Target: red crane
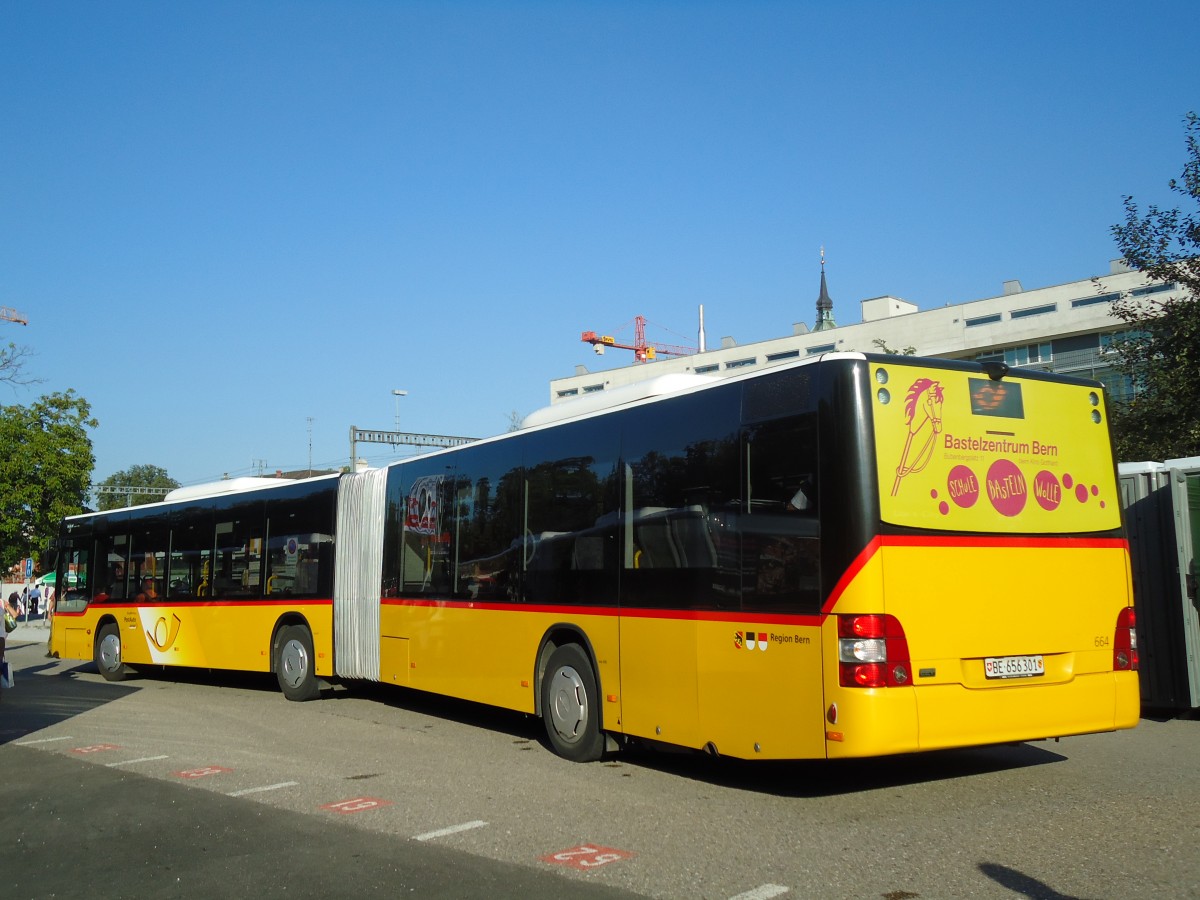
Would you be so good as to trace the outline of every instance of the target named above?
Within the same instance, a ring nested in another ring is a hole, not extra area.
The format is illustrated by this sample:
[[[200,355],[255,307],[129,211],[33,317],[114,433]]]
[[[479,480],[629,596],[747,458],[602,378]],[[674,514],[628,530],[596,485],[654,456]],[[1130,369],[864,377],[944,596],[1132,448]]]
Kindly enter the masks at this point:
[[[17,324],[25,325],[29,324],[27,318],[12,308],[0,306],[0,320],[13,322]]]
[[[647,343],[645,336],[646,318],[638,314],[634,319],[634,341],[632,345],[620,343],[612,336],[606,335],[602,336],[593,331],[582,332],[581,341],[592,344],[597,354],[603,354],[606,347],[630,350],[634,351],[636,362],[653,361],[657,355],[672,356],[685,356],[696,352],[696,348],[655,343]],[[625,328],[629,323],[620,327]]]

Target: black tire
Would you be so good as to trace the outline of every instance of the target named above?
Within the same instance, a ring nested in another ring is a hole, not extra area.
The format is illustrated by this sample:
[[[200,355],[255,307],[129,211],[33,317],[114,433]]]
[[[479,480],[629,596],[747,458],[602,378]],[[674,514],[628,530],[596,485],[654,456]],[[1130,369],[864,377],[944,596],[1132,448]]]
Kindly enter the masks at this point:
[[[311,633],[307,627],[302,625],[292,625],[281,628],[277,640],[274,664],[278,682],[285,697],[293,701],[307,701],[319,696],[319,686],[315,671],[315,658]]]
[[[94,646],[94,659],[97,669],[105,680],[114,682],[123,680],[126,675],[126,670],[121,660],[121,640],[118,626],[113,623],[108,623],[100,628],[97,634]]]
[[[589,657],[578,644],[566,644],[556,649],[550,657],[541,685],[541,709],[549,741],[558,755],[575,762],[588,762],[601,759],[604,748],[604,740],[600,728],[600,711],[596,678]]]

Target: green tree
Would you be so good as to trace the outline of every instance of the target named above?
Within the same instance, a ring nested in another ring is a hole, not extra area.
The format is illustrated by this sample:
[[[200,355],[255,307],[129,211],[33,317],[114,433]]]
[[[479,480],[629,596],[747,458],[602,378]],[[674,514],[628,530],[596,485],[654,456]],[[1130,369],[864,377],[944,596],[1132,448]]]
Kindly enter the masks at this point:
[[[1111,228],[1119,248],[1128,265],[1158,281],[1177,283],[1179,291],[1136,298],[1127,296],[1113,303],[1113,313],[1129,326],[1128,338],[1114,345],[1119,354],[1119,367],[1134,385],[1133,397],[1115,407],[1112,421],[1119,460],[1159,460],[1200,454],[1200,216],[1200,116],[1193,112],[1185,117],[1187,160],[1181,178],[1169,180],[1170,190],[1187,198],[1194,210],[1161,209],[1151,204],[1143,216],[1131,195],[1124,198],[1125,222]]]
[[[908,346],[901,350],[894,349],[888,346],[885,339],[881,338],[875,338],[872,342],[875,347],[881,352],[886,354],[910,356],[917,354],[914,346]]]
[[[44,396],[28,407],[17,405],[0,407],[0,494],[0,562],[6,569],[23,557],[41,553],[57,533],[62,518],[83,511],[94,466],[92,443],[88,430],[97,427],[88,402],[72,390]]]
[[[119,471],[105,479],[97,486],[103,490],[97,492],[97,502],[100,510],[105,510],[160,501],[166,491],[179,487],[179,482],[169,476],[165,469],[151,464],[132,465],[126,470]],[[137,491],[138,488],[156,489],[149,491]]]

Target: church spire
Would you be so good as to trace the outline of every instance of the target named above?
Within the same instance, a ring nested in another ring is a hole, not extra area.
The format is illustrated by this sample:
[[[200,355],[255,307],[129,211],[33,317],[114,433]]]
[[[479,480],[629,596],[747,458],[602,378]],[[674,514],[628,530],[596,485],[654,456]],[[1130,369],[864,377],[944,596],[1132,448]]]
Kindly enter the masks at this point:
[[[825,272],[825,256],[824,249],[822,245],[820,263],[821,267],[820,292],[816,305],[817,315],[813,331],[821,331],[828,330],[838,327],[833,317],[833,302],[828,293]]]

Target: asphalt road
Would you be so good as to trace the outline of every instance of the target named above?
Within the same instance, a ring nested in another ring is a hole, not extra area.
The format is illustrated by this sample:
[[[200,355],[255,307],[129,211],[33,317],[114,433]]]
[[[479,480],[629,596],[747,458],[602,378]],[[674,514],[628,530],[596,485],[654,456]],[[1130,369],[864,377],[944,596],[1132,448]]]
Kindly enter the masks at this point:
[[[287,703],[269,677],[183,671],[141,674],[119,684],[104,683],[90,664],[46,659],[41,630],[22,626],[9,648],[19,681],[0,701],[0,879],[9,897],[379,896],[456,897],[646,896],[653,897],[1012,898],[1200,897],[1200,721],[1144,719],[1135,731],[1010,746],[843,763],[749,764],[642,751],[583,766],[560,760],[548,750],[536,719],[395,689],[331,690],[310,704]]]

